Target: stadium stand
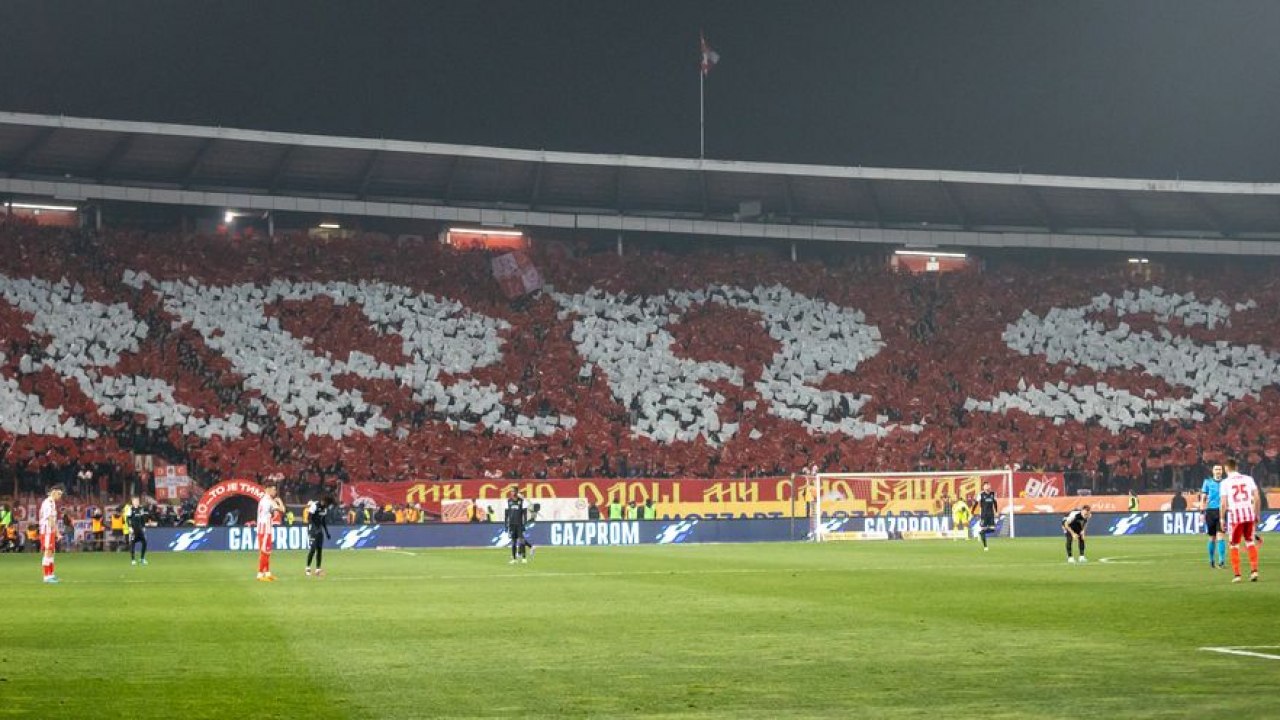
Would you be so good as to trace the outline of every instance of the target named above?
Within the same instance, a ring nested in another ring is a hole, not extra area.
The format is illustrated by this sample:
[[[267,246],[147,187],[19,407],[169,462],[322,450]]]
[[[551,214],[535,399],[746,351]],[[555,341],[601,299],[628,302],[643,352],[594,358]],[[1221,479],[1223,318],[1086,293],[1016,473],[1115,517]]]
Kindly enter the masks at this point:
[[[301,487],[331,482],[484,477],[734,477],[784,474],[814,462],[831,472],[1019,466],[1069,471],[1075,486],[1160,488],[1226,453],[1242,453],[1260,478],[1275,477],[1280,416],[1275,414],[1280,358],[1272,348],[1280,289],[1261,264],[1228,268],[1171,267],[1155,280],[1136,276],[1112,257],[1049,267],[1011,257],[979,270],[922,277],[864,263],[776,262],[715,252],[590,254],[553,242],[533,251],[548,291],[510,302],[491,277],[489,258],[415,238],[204,237],[40,228],[10,218],[0,226],[0,433],[4,468],[28,479],[93,465],[114,474],[132,472],[134,452],[186,463],[200,480],[282,474]]]

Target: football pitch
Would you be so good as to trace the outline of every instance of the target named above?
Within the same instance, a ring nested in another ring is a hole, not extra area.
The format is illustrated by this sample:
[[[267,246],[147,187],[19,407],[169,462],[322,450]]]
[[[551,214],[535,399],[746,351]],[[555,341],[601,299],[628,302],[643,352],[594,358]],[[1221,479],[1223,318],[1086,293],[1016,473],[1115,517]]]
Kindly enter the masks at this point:
[[[509,566],[504,550],[329,551],[326,579],[304,578],[302,553],[276,553],[277,583],[255,582],[255,553],[153,553],[149,567],[131,567],[125,554],[60,554],[61,585],[41,584],[38,555],[0,555],[0,581],[5,607],[0,624],[0,718],[259,718],[572,717],[1097,718],[1276,717],[1280,712],[1280,559],[1263,546],[1262,582],[1231,585],[1230,570],[1209,570],[1202,537],[1104,537],[1091,539],[1089,565],[1066,565],[1060,540],[995,540],[986,554],[975,541],[938,541],[540,549],[529,565]],[[1248,655],[1209,651],[1206,647],[1242,648]]]

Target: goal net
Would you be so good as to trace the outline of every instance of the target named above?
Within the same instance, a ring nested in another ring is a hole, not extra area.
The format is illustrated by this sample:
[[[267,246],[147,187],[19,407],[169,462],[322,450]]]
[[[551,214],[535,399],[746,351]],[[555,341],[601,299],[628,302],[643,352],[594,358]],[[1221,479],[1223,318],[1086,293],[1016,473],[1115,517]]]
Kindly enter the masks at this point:
[[[980,520],[979,495],[987,485],[998,498],[996,535],[1010,537],[1015,536],[1013,471],[1009,470],[968,470],[951,472],[866,473],[820,473],[809,476],[807,493],[810,539],[816,541],[860,539],[972,537]],[[969,513],[957,512],[957,505],[962,503],[973,510]]]

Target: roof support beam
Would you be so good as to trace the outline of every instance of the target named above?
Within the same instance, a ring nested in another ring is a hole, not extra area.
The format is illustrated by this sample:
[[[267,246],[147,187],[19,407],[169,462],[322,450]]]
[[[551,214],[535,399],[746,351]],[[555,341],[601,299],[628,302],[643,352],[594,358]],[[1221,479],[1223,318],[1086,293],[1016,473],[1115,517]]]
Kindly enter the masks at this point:
[[[1235,234],[1230,225],[1218,211],[1212,206],[1204,195],[1199,193],[1193,193],[1189,196],[1199,212],[1203,215],[1213,230],[1225,238],[1230,238]]]
[[[536,208],[539,202],[545,164],[540,162],[535,164],[534,169],[534,175],[528,203],[531,210]]]
[[[370,155],[362,172],[358,193],[358,197],[363,200],[367,197],[369,187],[381,161],[383,156],[383,152],[375,150]]]
[[[121,136],[113,145],[105,157],[98,163],[91,176],[102,182],[118,162],[129,152],[138,136],[137,134],[129,133]]]
[[[795,205],[793,183],[791,176],[783,176],[783,187],[786,213],[788,218],[795,218]]]
[[[707,217],[710,215],[709,208],[709,191],[707,177],[707,173],[704,171],[699,172],[700,196],[703,217]]]
[[[460,160],[460,156],[454,156],[451,160],[447,173],[447,177],[443,200],[447,203],[451,203],[453,198],[455,186],[455,181]]]
[[[56,131],[57,127],[47,127],[42,129],[30,140],[20,150],[9,162],[8,174],[12,175],[26,167],[32,157],[44,147]]]
[[[298,147],[297,145],[289,145],[274,166],[269,184],[270,191],[274,193],[279,189],[288,170],[293,157]]]
[[[973,224],[963,202],[950,183],[942,182],[940,184],[961,226],[965,230],[972,230]]]
[[[1139,236],[1146,235],[1145,224],[1142,219],[1120,192],[1107,193],[1112,197],[1114,204],[1116,210],[1129,225],[1135,234]]]
[[[189,187],[192,181],[198,173],[212,149],[216,143],[216,138],[206,138],[199,147],[193,158],[184,171],[183,176],[182,185],[184,188]]]
[[[1056,233],[1061,230],[1062,224],[1057,217],[1056,214],[1048,204],[1043,195],[1035,186],[1023,186],[1026,195],[1041,217],[1043,223],[1050,232]]]
[[[863,179],[856,182],[868,199],[872,212],[873,221],[876,227],[880,228],[884,228],[884,213],[876,191],[873,182]]]
[[[614,186],[614,208],[617,212],[622,213],[623,209],[622,195],[623,191],[623,167],[619,166],[615,171]]]

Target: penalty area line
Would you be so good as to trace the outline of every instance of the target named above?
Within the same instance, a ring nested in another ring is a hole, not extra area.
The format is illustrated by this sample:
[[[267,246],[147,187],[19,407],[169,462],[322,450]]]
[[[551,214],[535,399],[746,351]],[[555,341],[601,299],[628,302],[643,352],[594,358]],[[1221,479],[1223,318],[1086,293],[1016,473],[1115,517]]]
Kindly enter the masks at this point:
[[[1280,661],[1280,652],[1272,653],[1255,652],[1255,650],[1262,650],[1267,649],[1280,651],[1280,646],[1236,646],[1232,647],[1202,647],[1198,650],[1225,654],[1258,658]]]

